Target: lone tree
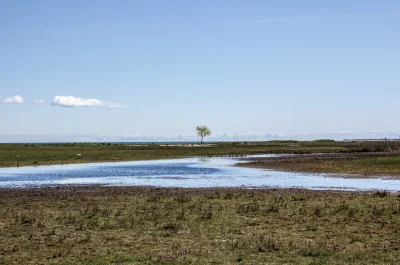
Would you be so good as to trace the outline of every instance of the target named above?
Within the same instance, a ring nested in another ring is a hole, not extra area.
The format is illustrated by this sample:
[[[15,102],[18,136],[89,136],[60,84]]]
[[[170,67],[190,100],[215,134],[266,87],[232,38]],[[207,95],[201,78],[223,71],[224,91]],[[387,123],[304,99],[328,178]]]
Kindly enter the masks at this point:
[[[211,135],[211,131],[207,126],[203,125],[201,126],[196,126],[197,135],[200,137],[201,141],[201,143],[203,143],[203,139],[205,136],[209,136]]]

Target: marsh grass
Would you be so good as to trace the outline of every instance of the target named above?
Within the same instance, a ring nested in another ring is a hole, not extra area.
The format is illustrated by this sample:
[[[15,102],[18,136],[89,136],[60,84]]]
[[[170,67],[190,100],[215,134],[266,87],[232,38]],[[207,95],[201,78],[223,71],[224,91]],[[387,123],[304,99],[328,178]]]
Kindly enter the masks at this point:
[[[400,152],[396,151],[388,151],[386,152],[359,152],[328,154],[324,154],[298,155],[273,158],[265,158],[249,159],[251,163],[242,163],[241,166],[246,166],[261,168],[300,172],[321,173],[333,173],[356,174],[364,175],[361,177],[376,177],[376,175],[385,175],[395,178],[400,176]]]
[[[96,187],[69,187],[25,190],[0,190],[0,264],[213,264],[350,264],[397,264],[400,260],[400,196],[383,191],[359,193],[328,191],[313,191],[289,189],[283,190],[207,189],[179,189]]]
[[[361,150],[362,148],[359,143],[319,142],[275,141],[269,142],[250,142],[216,143],[203,145],[183,144],[159,145],[161,144],[141,144],[143,145],[120,143],[70,143],[48,144],[0,144],[0,167],[36,166],[54,164],[68,164],[75,163],[128,161],[156,159],[178,158],[198,156],[209,156],[244,155],[266,153],[301,153],[324,152],[347,152],[353,150]]]

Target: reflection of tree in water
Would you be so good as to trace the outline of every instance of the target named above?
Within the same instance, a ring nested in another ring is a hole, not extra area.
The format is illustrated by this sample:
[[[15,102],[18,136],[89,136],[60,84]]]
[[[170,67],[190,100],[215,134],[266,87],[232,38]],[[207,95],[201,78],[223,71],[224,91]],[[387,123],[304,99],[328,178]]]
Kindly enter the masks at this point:
[[[200,157],[197,159],[201,162],[208,162],[212,159],[209,157]]]

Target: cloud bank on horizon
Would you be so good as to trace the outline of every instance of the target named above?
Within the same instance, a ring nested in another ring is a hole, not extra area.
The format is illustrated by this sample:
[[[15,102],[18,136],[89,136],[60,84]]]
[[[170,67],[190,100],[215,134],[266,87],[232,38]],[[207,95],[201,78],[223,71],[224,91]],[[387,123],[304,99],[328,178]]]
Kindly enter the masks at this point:
[[[97,99],[84,99],[79,97],[69,96],[62,96],[56,95],[53,99],[51,104],[54,106],[69,107],[69,108],[78,107],[93,107],[97,106],[109,108],[124,108],[128,106],[125,104],[104,102]]]
[[[297,140],[304,141],[322,139],[342,140],[347,139],[381,139],[385,138],[390,139],[399,139],[399,132],[361,132],[340,131],[336,132],[294,133],[280,133],[276,132],[260,133],[255,132],[245,133],[223,134],[213,135],[205,139],[205,142],[250,141],[292,140]],[[142,135],[138,133],[133,134],[121,135],[45,135],[0,135],[0,143],[27,143],[32,142],[37,143],[60,142],[149,142],[198,142],[198,137],[194,134],[190,135],[158,136]]]

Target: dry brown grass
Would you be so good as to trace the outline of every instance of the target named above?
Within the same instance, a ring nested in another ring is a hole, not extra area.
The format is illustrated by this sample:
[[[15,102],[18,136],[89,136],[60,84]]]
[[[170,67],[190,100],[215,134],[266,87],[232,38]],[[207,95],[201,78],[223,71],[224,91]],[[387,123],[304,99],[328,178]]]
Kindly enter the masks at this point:
[[[400,195],[384,192],[363,193],[328,191],[314,191],[289,189],[273,190],[219,189],[178,189],[99,187],[94,186],[19,190],[0,190],[0,264],[213,264],[398,264],[400,260]]]

